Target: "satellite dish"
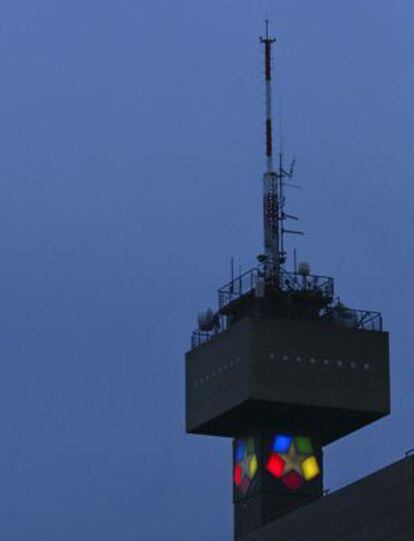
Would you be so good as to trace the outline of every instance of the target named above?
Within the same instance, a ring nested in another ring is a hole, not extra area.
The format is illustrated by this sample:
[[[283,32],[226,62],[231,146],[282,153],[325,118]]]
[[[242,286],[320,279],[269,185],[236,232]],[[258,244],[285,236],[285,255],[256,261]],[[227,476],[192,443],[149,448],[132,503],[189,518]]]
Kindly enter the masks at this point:
[[[358,325],[358,314],[353,310],[349,309],[343,304],[339,302],[334,309],[334,318],[337,324],[344,327],[351,328],[356,328]]]
[[[199,313],[197,318],[199,329],[202,331],[212,331],[215,325],[215,315],[213,311],[209,308],[205,310],[200,312]]]
[[[310,265],[308,262],[304,261],[303,261],[299,263],[298,268],[298,274],[302,275],[303,276],[308,276],[310,273]]]
[[[347,309],[340,313],[337,320],[340,325],[344,327],[351,328],[356,328],[358,325],[358,316],[356,312],[352,310]]]

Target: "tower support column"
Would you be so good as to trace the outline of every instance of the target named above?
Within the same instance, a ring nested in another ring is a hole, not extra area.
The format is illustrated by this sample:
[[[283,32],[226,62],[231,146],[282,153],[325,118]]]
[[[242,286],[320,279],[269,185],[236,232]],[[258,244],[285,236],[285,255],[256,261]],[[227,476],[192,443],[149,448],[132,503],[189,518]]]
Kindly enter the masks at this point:
[[[294,434],[284,430],[268,430],[258,432],[246,433],[246,436],[233,440],[233,487],[235,538],[237,540],[278,517],[322,496],[323,492],[322,461],[322,448],[317,439],[296,430]]]

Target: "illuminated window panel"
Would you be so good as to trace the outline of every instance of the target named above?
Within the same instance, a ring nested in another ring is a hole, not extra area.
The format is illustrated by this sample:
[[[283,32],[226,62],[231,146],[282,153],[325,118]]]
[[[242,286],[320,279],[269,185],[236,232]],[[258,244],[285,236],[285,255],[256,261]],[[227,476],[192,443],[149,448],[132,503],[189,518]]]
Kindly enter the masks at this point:
[[[234,469],[234,482],[239,492],[244,496],[246,496],[252,485],[253,480],[256,476],[259,466],[258,458],[256,452],[256,446],[254,438],[249,438],[245,440],[243,439],[236,441],[234,455],[235,468]]]
[[[240,485],[240,488],[244,496],[245,495],[246,495],[251,485],[251,481],[246,475],[245,478],[244,476]]]
[[[300,437],[295,437],[294,442],[295,440],[295,446],[298,453],[303,454],[310,454],[314,453],[312,443],[310,439],[311,438],[306,437],[298,436]]]
[[[316,477],[320,474],[320,470],[317,459],[316,460],[315,456],[310,456],[310,457],[304,460],[301,465],[303,476],[306,480],[306,481],[310,481]]]
[[[248,455],[254,455],[255,453],[255,442],[253,438],[249,438],[246,442],[246,451]]]
[[[234,469],[234,481],[237,486],[240,486],[242,481],[243,475],[243,471],[241,466],[237,464]]]
[[[250,460],[249,467],[248,476],[249,474],[250,479],[253,479],[255,476],[257,472],[258,468],[258,461],[256,455],[253,455]]]
[[[245,445],[243,441],[241,441],[237,443],[236,452],[236,460],[237,462],[241,462],[243,460],[245,453]]]
[[[293,491],[297,490],[302,487],[303,483],[304,485],[304,480],[296,471],[292,471],[283,476],[282,480],[286,487]]]
[[[292,437],[284,435],[277,435],[274,439],[273,447],[273,451],[277,453],[287,453],[289,450],[291,446],[292,442]]]
[[[282,481],[285,486],[290,490],[295,491],[302,487],[305,482],[311,481],[320,475],[320,469],[318,461],[314,453],[314,447],[310,438],[303,436],[292,436],[284,434],[276,434],[272,440],[272,449],[266,464],[267,471],[275,478]]]
[[[285,461],[278,454],[274,453],[270,457],[266,465],[266,469],[275,477],[278,478],[282,477],[285,467]]]

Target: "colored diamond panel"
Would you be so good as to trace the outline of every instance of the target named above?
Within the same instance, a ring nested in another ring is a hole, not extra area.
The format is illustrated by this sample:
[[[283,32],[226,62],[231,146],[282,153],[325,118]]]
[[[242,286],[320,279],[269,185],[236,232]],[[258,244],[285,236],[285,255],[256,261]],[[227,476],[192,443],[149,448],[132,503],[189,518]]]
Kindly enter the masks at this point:
[[[256,455],[255,456],[254,454],[250,460],[249,466],[249,470],[248,474],[251,480],[252,479],[253,479],[257,472],[258,468],[258,461]]]
[[[288,453],[291,446],[292,441],[292,437],[291,436],[281,435],[276,435],[273,445],[273,451],[277,453]]]
[[[307,437],[299,436],[294,439],[296,449],[298,453],[303,454],[313,454],[314,450],[313,451],[313,446],[311,440]]]
[[[270,456],[270,457],[266,465],[266,468],[274,477],[279,478],[283,475],[284,470],[285,466],[285,461],[278,454],[274,453]]]
[[[242,490],[243,495],[246,495],[249,489],[251,484],[251,480],[246,476],[245,476],[242,481],[240,486],[241,492]]]
[[[304,481],[302,477],[295,471],[292,471],[283,476],[282,480],[286,487],[293,491],[297,490],[303,485]]]
[[[249,438],[245,440],[238,440],[235,445],[235,458],[234,481],[235,484],[239,489],[243,495],[246,495],[252,483],[252,481],[256,475],[259,467],[258,459],[256,453],[256,446],[254,438]]]
[[[246,443],[246,450],[248,455],[252,455],[255,454],[256,449],[255,448],[255,443],[254,438],[249,438]]]
[[[303,461],[301,465],[301,467],[303,474],[304,478],[308,481],[312,480],[320,474],[320,470],[319,467],[318,462],[315,456],[311,456]]]
[[[243,441],[239,441],[237,444],[236,449],[236,461],[240,462],[241,461],[243,460],[245,453],[245,445]]]
[[[240,465],[236,465],[234,469],[234,481],[237,486],[240,486],[242,481],[243,473],[242,468]]]
[[[314,446],[310,438],[305,436],[293,436],[285,434],[276,434],[272,440],[272,451],[266,464],[266,469],[277,479],[281,479],[285,485],[291,490],[296,490],[302,486],[305,481],[310,481],[320,475],[320,469],[317,458],[314,454]]]

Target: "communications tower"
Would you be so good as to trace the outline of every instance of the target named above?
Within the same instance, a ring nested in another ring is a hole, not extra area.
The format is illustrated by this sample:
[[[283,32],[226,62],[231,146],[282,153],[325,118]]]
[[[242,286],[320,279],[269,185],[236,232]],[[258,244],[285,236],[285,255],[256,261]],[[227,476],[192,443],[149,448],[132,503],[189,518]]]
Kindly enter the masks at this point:
[[[284,181],[293,175],[293,167],[285,170],[281,151],[275,170],[273,158],[272,117],[272,49],[276,41],[270,37],[266,22],[266,34],[260,39],[265,55],[266,123],[266,170],[263,176],[264,249],[255,267],[236,277],[219,289],[217,311],[208,310],[199,314],[197,330],[193,332],[191,348],[186,355],[186,428],[188,433],[233,438],[233,479],[235,538],[239,539],[270,521],[323,496],[323,447],[389,414],[390,407],[388,333],[383,331],[381,313],[352,309],[335,299],[333,278],[311,275],[308,263],[302,263],[292,271],[285,269],[286,257],[284,245],[285,221],[292,217],[285,213]]]

